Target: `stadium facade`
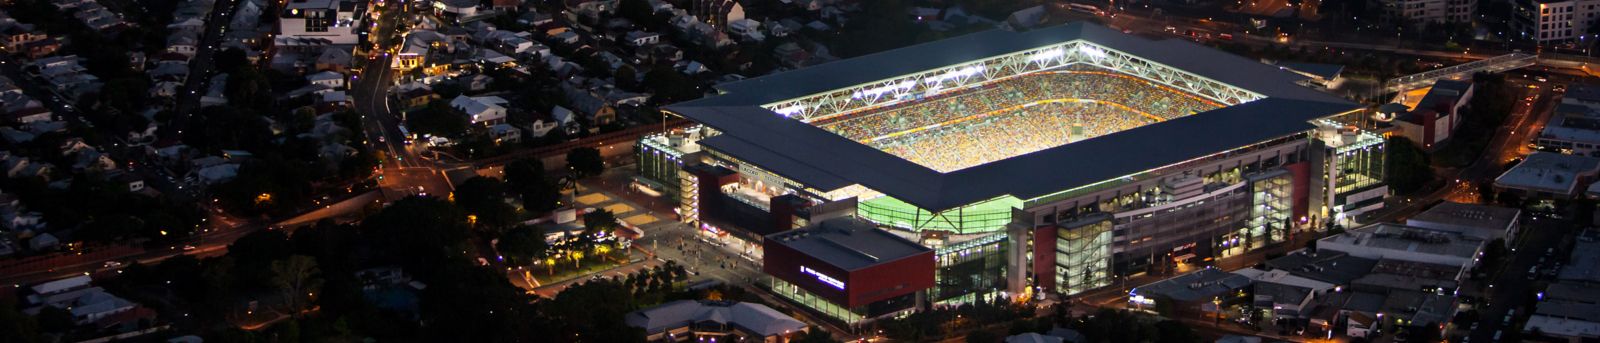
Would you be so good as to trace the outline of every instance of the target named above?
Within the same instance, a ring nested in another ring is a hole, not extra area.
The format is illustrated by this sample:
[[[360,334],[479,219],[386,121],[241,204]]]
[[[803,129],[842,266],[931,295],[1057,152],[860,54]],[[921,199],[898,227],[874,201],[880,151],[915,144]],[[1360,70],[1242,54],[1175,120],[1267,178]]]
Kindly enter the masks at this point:
[[[1019,296],[1070,295],[1110,285],[1120,277],[1162,271],[1290,242],[1296,235],[1382,205],[1383,139],[1341,122],[1359,116],[1363,106],[1305,87],[1304,76],[1185,41],[1144,39],[1091,23],[1074,23],[1024,32],[992,30],[717,86],[718,95],[665,107],[664,112],[696,122],[689,128],[642,139],[637,145],[641,180],[677,200],[681,220],[752,255],[765,257],[773,292],[849,323],[931,306]],[[788,244],[838,217],[850,217],[929,249],[932,265],[880,257],[845,234],[820,235],[818,244]],[[874,283],[889,288],[855,287],[830,274],[858,278],[856,270],[878,270],[892,263],[900,274],[917,275],[931,268],[934,282]],[[826,248],[872,262],[845,267],[795,251]]]

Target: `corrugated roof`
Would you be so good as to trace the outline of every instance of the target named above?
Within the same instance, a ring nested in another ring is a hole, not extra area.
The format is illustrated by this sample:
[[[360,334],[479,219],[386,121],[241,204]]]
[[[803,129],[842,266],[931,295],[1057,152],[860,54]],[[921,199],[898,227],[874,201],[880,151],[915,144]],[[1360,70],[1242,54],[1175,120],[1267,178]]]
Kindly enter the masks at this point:
[[[855,217],[841,217],[818,222],[803,228],[787,231],[766,236],[767,241],[784,245],[815,258],[829,265],[850,271],[932,251],[932,249],[879,228],[874,223]]]

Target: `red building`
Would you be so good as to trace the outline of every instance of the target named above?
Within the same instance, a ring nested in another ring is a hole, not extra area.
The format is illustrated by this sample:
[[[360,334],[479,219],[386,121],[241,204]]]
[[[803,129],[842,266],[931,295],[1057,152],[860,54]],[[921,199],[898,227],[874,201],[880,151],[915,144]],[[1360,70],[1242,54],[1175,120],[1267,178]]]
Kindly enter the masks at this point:
[[[878,228],[871,222],[853,217],[843,217],[817,222],[803,228],[765,236],[763,271],[771,276],[775,293],[841,321],[851,323],[914,309],[917,305],[915,293],[934,286],[934,250],[895,234]]]

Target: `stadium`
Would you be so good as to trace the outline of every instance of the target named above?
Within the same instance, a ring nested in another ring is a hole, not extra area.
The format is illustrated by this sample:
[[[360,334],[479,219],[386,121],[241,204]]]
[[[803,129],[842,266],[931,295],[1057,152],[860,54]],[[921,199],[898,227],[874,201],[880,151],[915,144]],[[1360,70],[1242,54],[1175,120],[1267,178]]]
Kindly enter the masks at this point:
[[[874,281],[884,289],[842,288],[838,278],[811,273],[825,283],[779,270],[768,282],[780,295],[849,323],[908,310],[907,303],[951,304],[998,296],[1069,295],[1108,285],[1115,277],[1169,269],[1290,241],[1294,233],[1382,205],[1382,138],[1339,122],[1359,115],[1361,106],[1311,88],[1301,75],[1181,40],[1150,40],[1085,22],[1021,32],[989,31],[718,85],[717,95],[664,107],[663,112],[695,122],[689,128],[642,139],[638,145],[640,179],[678,200],[680,218],[756,257],[774,247],[773,236],[803,242],[807,235],[784,233],[839,217],[853,217],[933,250],[934,278],[927,290]],[[813,253],[817,264],[800,266],[807,271],[825,270],[830,254],[875,256],[872,245],[800,244],[817,253],[783,248],[785,263]],[[858,292],[870,293],[884,303],[845,303]],[[892,294],[923,298],[909,302]]]

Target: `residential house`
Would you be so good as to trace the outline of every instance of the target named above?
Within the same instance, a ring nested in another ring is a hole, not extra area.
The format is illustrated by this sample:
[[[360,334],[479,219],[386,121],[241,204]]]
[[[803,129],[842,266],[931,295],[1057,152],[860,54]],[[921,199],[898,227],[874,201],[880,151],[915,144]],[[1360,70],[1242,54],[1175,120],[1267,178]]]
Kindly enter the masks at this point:
[[[471,124],[489,126],[504,123],[506,119],[506,109],[504,105],[508,103],[505,99],[495,96],[470,97],[465,95],[461,95],[451,101],[450,106],[466,115]]]
[[[341,89],[345,88],[346,76],[340,73],[332,71],[324,71],[311,74],[306,76],[307,81],[311,84],[322,85],[326,86],[332,89]]]

